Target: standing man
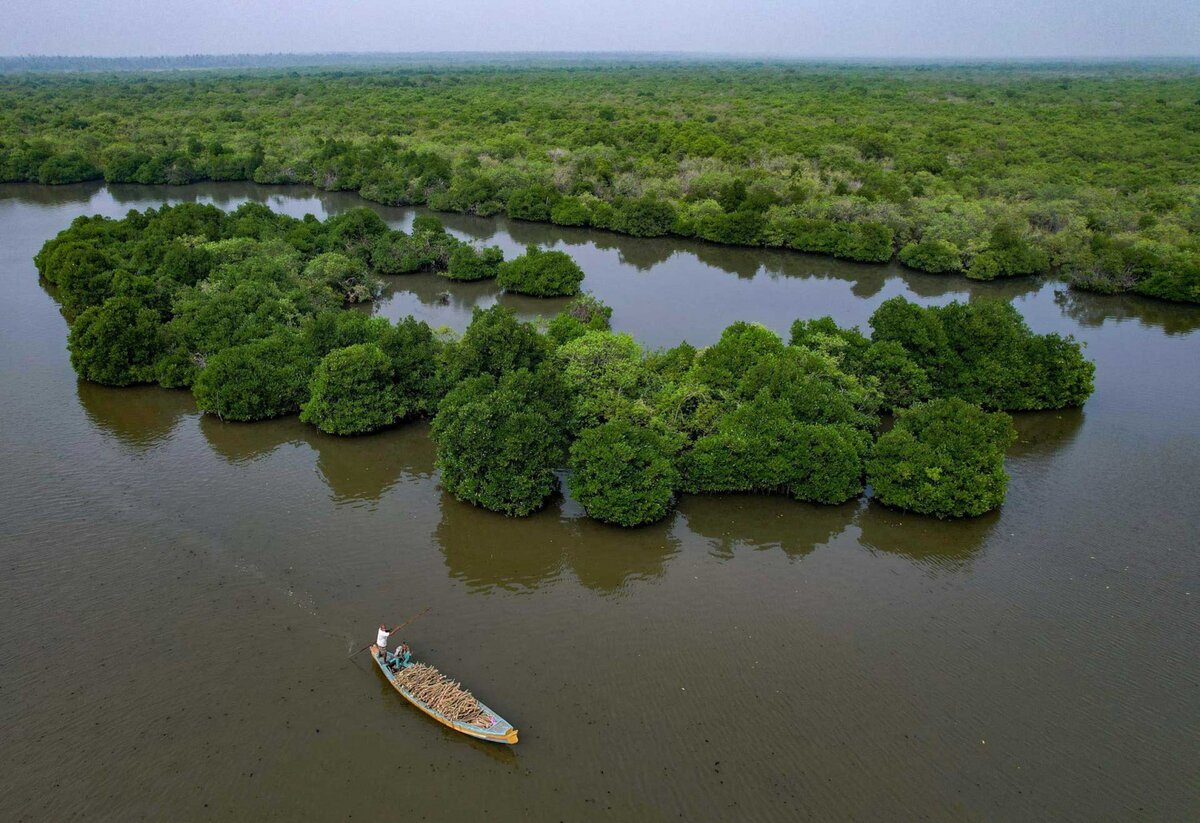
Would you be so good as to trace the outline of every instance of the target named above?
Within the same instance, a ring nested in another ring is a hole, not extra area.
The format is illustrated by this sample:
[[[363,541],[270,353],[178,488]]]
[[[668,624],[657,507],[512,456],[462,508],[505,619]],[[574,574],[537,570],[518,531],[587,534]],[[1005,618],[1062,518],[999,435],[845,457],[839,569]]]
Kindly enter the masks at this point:
[[[387,655],[387,644],[392,630],[389,630],[385,624],[380,624],[377,636],[377,644],[381,655],[386,662]]]

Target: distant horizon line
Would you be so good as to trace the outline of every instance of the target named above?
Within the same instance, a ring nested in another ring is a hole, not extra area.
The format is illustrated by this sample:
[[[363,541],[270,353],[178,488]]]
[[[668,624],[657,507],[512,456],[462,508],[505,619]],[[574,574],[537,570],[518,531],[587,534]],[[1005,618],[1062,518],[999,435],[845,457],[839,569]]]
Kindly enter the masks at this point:
[[[40,53],[0,54],[0,60],[155,60],[252,58],[307,57],[321,58],[342,57],[453,57],[470,56],[509,57],[516,56],[549,57],[676,57],[730,59],[752,59],[807,62],[846,61],[883,61],[916,62],[922,61],[1005,62],[1061,61],[1068,62],[1200,61],[1200,54],[1070,54],[982,55],[930,54],[926,55],[836,54],[807,55],[765,52],[661,50],[599,50],[450,50],[390,51],[368,50],[228,52],[185,52],[166,54],[129,54],[111,55],[76,53]]]

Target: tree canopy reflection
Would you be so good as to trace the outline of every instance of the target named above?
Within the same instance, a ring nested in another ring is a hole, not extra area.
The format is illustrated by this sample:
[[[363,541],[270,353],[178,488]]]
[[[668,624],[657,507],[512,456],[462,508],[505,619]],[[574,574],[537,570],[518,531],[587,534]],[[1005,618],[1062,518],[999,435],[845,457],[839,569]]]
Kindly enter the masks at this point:
[[[978,517],[953,520],[944,520],[893,510],[873,502],[861,510],[856,522],[860,530],[859,542],[870,550],[904,557],[933,571],[959,571],[968,566],[993,532],[1001,515],[997,510]]]
[[[336,503],[377,501],[398,482],[405,479],[432,480],[434,451],[426,423],[415,423],[399,426],[368,437],[342,438],[326,435],[292,417],[256,423],[228,423],[205,414],[200,418],[199,427],[212,450],[228,463],[235,464],[261,459],[284,444],[307,445],[316,453],[315,469],[330,491],[331,499]]]
[[[195,402],[189,392],[163,389],[156,386],[142,386],[118,388],[104,386],[81,379],[77,381],[77,398],[90,423],[104,434],[137,451],[147,451],[169,440],[182,418],[196,412]]]
[[[722,559],[731,559],[737,550],[743,548],[760,551],[780,550],[790,559],[797,559],[807,555],[839,535],[852,521],[859,502],[833,506],[799,502],[780,497],[761,495],[705,495],[701,496],[686,496],[681,500],[679,509],[691,531],[705,539],[713,556]]]
[[[636,581],[656,579],[662,575],[668,560],[679,550],[678,539],[671,533],[674,517],[640,529],[620,529],[591,521],[569,500],[554,504],[531,516],[517,520],[504,517],[442,495],[442,517],[435,535],[451,577],[463,581],[471,591],[485,592],[497,589],[514,592],[531,591],[561,579],[569,570],[582,586],[603,594],[616,594]]]

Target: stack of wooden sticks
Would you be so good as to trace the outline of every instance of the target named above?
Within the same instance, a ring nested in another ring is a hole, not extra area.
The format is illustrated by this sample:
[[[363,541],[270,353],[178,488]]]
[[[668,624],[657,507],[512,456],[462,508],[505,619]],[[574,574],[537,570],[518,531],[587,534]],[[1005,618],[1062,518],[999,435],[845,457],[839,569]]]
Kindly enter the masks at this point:
[[[451,720],[487,728],[494,724],[494,718],[483,709],[476,698],[459,684],[429,665],[417,663],[404,668],[394,675],[395,682],[427,706]]]

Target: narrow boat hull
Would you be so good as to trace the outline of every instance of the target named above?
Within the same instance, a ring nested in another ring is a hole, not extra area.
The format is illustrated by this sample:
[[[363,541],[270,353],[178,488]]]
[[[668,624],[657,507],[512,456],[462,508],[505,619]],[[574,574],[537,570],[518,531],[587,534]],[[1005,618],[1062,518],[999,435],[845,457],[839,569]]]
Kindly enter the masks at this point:
[[[481,708],[493,718],[493,724],[487,728],[455,721],[446,717],[418,699],[398,683],[395,674],[389,670],[383,659],[378,646],[373,644],[370,648],[372,656],[380,670],[397,691],[407,700],[423,712],[438,722],[456,731],[481,740],[511,745],[518,743],[518,732],[513,726],[480,701]]]

